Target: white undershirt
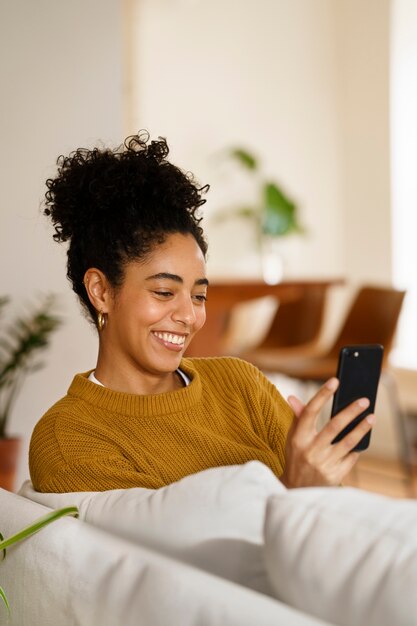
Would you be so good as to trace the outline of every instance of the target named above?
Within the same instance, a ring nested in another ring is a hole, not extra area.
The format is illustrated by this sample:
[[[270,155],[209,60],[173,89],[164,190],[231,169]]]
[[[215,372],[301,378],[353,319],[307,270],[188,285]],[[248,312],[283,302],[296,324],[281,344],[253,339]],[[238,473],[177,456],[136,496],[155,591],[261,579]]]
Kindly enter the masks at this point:
[[[190,382],[190,378],[182,371],[179,369],[175,370],[180,376],[183,379],[185,386],[188,386]],[[94,376],[95,372],[94,371],[89,375],[88,379],[92,382],[100,386],[105,386]]]

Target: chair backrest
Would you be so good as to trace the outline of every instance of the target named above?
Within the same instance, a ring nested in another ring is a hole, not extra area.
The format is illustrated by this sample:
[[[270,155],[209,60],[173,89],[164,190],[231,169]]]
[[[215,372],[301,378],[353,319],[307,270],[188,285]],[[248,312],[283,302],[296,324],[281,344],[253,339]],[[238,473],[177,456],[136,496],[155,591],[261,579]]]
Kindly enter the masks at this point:
[[[298,346],[311,342],[317,339],[320,333],[322,326],[324,314],[327,287],[322,285],[309,286],[305,289],[301,298],[286,303],[280,304],[269,330],[264,339],[257,349],[272,348],[280,348]]]
[[[358,292],[352,303],[339,333],[328,355],[333,356],[338,355],[340,348],[346,345],[378,343],[384,345],[384,364],[388,358],[392,345],[405,294],[405,292],[391,288],[368,286],[364,286]]]

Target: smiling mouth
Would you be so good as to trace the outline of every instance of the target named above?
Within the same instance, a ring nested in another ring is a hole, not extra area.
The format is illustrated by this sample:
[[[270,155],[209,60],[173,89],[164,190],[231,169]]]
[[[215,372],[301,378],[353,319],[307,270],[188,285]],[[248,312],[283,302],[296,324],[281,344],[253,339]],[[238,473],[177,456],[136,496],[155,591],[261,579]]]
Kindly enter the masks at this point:
[[[179,335],[172,333],[159,332],[153,331],[153,334],[160,339],[166,342],[180,347],[184,346],[186,337],[183,335]]]

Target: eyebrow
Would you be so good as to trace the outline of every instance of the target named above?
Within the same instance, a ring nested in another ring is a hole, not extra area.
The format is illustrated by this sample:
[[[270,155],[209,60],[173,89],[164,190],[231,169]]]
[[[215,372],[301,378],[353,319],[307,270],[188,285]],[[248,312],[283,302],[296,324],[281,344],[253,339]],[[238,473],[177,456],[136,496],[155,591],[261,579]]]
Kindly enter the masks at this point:
[[[147,277],[146,280],[151,280],[166,279],[174,281],[180,283],[184,282],[182,278],[178,275],[173,274],[165,272],[163,272]],[[204,285],[209,286],[209,281],[205,278],[200,278],[195,281],[194,285]]]

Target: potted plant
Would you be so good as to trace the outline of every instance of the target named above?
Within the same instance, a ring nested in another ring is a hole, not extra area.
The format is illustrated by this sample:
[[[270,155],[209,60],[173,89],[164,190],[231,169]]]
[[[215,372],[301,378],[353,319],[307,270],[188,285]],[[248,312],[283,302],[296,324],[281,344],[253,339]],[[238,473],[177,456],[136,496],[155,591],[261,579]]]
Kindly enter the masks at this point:
[[[216,219],[220,220],[234,216],[249,219],[254,223],[256,234],[256,239],[260,253],[264,280],[269,283],[275,283],[281,280],[283,271],[282,264],[277,244],[282,238],[291,234],[299,234],[304,232],[298,216],[299,210],[294,200],[290,198],[276,181],[264,178],[260,170],[259,160],[249,151],[240,147],[235,147],[227,151],[227,156],[236,162],[254,178],[258,188],[257,201],[251,204],[232,207],[217,214]]]
[[[41,303],[24,316],[14,319],[4,330],[0,336],[0,487],[11,490],[13,489],[20,444],[20,439],[9,435],[8,426],[12,408],[26,376],[42,367],[42,363],[37,360],[37,356],[48,346],[51,334],[61,323],[60,319],[51,312],[53,308],[55,299],[50,295],[44,298]],[[10,299],[7,297],[0,297],[0,315]]]

